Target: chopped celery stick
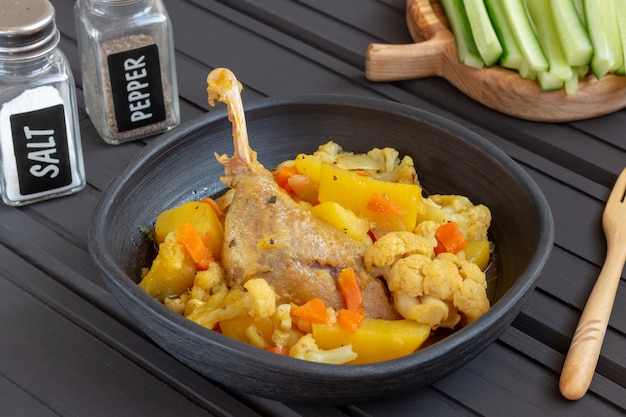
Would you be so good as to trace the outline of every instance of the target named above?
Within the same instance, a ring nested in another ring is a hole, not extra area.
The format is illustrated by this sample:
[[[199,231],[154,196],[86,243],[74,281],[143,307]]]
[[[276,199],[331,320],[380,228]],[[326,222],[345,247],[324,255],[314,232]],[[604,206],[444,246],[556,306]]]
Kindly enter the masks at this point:
[[[617,16],[619,33],[621,41],[622,47],[622,56],[623,62],[622,66],[616,73],[620,75],[626,75],[626,0],[615,0],[615,11]]]
[[[579,16],[581,22],[586,29],[586,20],[584,12],[583,4],[583,0],[573,0],[576,10]]]
[[[479,52],[486,66],[491,66],[496,63],[502,54],[502,47],[494,29],[484,4],[483,0],[463,0],[463,2],[473,37]]]
[[[452,31],[454,35],[457,48],[457,53],[459,62],[468,66],[478,68],[482,68],[484,64],[474,41],[470,26],[463,4],[463,0],[441,0],[441,4],[448,19]]]
[[[572,74],[572,69],[567,63],[557,36],[556,26],[549,3],[544,0],[526,0],[527,9],[535,28],[538,39],[550,66],[549,71],[543,71],[538,74],[538,79],[542,88],[546,87],[551,90],[555,89],[558,84],[557,80],[561,80],[561,88],[565,81],[571,78]],[[556,0],[559,1],[570,1],[568,0]]]
[[[510,27],[530,70],[537,72],[546,71],[549,67],[548,62],[540,46],[527,13],[523,0],[496,0],[501,3],[505,16]]]
[[[548,71],[543,71],[537,74],[537,81],[540,87],[544,91],[552,91],[561,89],[564,85],[564,80],[554,75]],[[538,0],[543,1],[545,0]]]
[[[568,65],[573,66],[580,66],[589,64],[593,53],[593,48],[589,37],[572,0],[548,0],[549,8],[554,19],[558,19],[558,24],[555,24],[556,33]]]
[[[599,79],[615,68],[616,64],[615,47],[611,45],[620,41],[619,37],[611,40],[608,35],[613,32],[608,28],[617,22],[617,16],[608,14],[607,4],[613,0],[583,0],[583,4],[590,38],[594,49],[594,53],[591,62],[591,72]]]
[[[603,5],[606,7],[605,16],[608,18],[606,30],[609,32],[607,36],[609,40],[611,49],[614,56],[615,62],[611,69],[612,72],[616,72],[624,66],[624,61],[623,48],[620,33],[618,20],[618,16],[616,12],[616,0],[606,0],[606,4]]]
[[[520,66],[519,71],[521,77],[527,79],[532,80],[536,80],[537,78],[537,71],[532,70],[528,62],[529,61],[523,60]]]
[[[577,91],[579,81],[579,77],[576,71],[572,71],[572,75],[569,79],[565,81],[564,87],[567,94],[573,94]]]
[[[583,78],[589,75],[590,70],[590,66],[588,65],[584,66],[576,67],[572,67],[572,70],[577,74],[579,78]]]
[[[518,70],[524,60],[517,42],[513,36],[512,32],[507,23],[500,2],[496,0],[485,0],[485,5],[493,25],[495,31],[500,41],[503,51],[498,64],[506,68]]]

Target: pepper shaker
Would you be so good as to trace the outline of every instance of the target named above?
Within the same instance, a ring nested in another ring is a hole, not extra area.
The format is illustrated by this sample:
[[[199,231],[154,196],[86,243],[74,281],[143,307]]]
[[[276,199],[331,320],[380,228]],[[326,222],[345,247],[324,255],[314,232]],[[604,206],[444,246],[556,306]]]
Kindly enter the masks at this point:
[[[156,134],[170,129],[179,124],[180,118],[172,29],[167,12],[161,0],[77,0],[74,11],[83,78],[83,90],[87,112],[101,137],[109,144],[118,144]]]
[[[55,9],[48,0],[6,0],[1,4],[0,23],[0,190],[3,202],[12,206],[19,206],[76,192],[84,188],[86,184],[78,120],[74,79],[65,55],[57,47],[60,36],[55,21]]]

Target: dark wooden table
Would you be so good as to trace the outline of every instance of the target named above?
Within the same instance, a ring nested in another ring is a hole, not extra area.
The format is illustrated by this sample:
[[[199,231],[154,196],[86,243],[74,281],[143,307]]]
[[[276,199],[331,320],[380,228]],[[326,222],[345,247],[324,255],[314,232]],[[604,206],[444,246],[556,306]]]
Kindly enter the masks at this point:
[[[537,287],[517,318],[499,340],[458,371],[426,388],[411,392],[398,399],[337,408],[282,404],[222,388],[183,366],[142,335],[104,287],[90,259],[86,241],[92,211],[105,185],[152,139],[115,146],[107,145],[98,137],[80,99],[80,122],[88,185],[81,193],[17,209],[0,205],[0,416],[256,416],[442,416],[465,415],[514,416],[566,415],[583,417],[625,415],[626,407],[626,290],[623,276],[596,374],[587,395],[574,403],[561,398],[557,384],[564,356],[582,308],[604,260],[605,242],[600,223],[604,203],[618,173],[626,166],[626,112],[622,110],[596,119],[564,124],[533,123],[499,114],[465,97],[444,80],[435,78],[393,83],[369,83],[364,76],[365,51],[370,42],[403,43],[411,42],[404,20],[404,0],[165,0],[175,31],[176,56],[183,123],[211,110],[206,102],[205,77],[213,67],[231,67],[243,84],[246,104],[265,97],[317,93],[339,93],[388,99],[432,111],[471,127],[504,150],[530,174],[547,196],[556,222],[556,243]],[[62,37],[61,47],[69,59],[80,91],[82,81],[77,50],[71,0],[53,0]]]

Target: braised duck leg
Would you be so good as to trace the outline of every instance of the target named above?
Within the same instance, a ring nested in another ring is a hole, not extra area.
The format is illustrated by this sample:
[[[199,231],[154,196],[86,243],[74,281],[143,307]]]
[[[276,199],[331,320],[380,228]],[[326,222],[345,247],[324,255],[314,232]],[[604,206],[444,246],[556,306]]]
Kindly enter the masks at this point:
[[[364,307],[369,318],[397,318],[381,280],[368,276],[362,265],[364,246],[302,208],[277,186],[271,173],[256,160],[256,154],[249,147],[244,114],[240,96],[241,85],[230,70],[220,68],[212,71],[207,78],[209,102],[213,106],[215,100],[224,102],[228,108],[229,120],[233,123],[234,155],[231,159],[224,155],[218,157],[218,161],[225,166],[225,175],[221,180],[235,190],[232,202],[226,214],[222,260],[229,286],[240,286],[251,278],[264,278],[276,292],[279,302],[302,304],[317,296],[329,306],[337,309],[345,307],[336,282],[340,270],[350,266],[357,272],[362,290]]]

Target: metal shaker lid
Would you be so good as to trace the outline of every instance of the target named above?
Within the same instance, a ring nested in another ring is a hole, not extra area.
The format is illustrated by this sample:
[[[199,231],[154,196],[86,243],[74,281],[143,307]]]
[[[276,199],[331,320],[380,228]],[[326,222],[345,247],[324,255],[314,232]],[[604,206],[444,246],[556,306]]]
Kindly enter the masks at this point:
[[[46,52],[55,47],[59,40],[59,34],[55,22],[55,11],[53,5],[47,0],[0,0],[0,54],[5,56],[17,55],[21,56],[28,55],[38,55]]]

